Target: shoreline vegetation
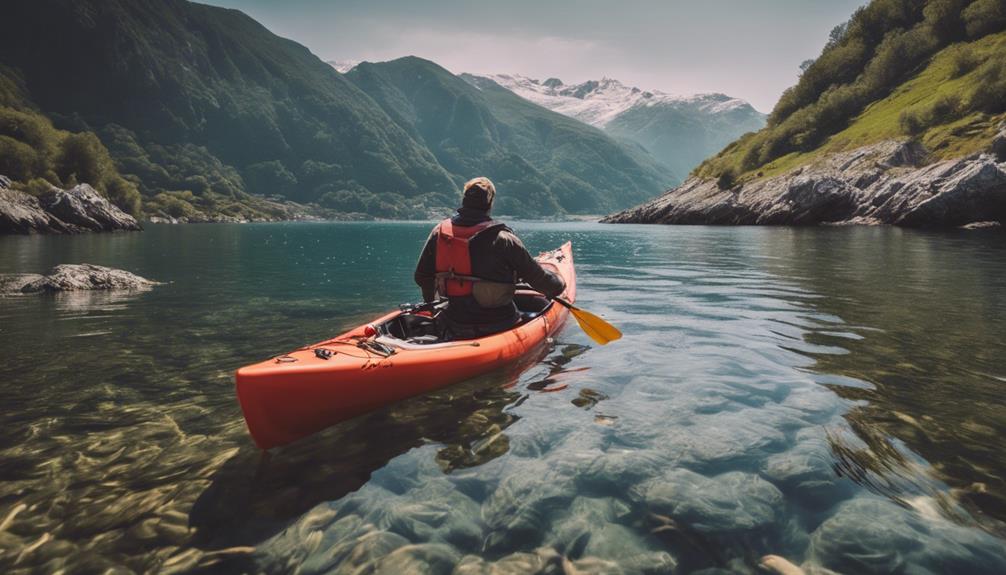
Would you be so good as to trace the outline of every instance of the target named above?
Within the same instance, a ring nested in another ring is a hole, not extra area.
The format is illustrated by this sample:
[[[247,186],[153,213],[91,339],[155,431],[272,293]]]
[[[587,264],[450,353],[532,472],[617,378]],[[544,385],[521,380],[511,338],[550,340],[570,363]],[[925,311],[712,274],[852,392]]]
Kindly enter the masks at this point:
[[[883,223],[921,227],[951,227],[977,221],[1006,221],[1006,6],[995,0],[930,0],[923,2],[875,0],[833,30],[819,58],[803,63],[800,81],[782,95],[763,130],[747,134],[701,164],[683,184],[640,206],[611,215],[604,221],[625,223],[806,225],[842,223]]]
[[[80,184],[65,190],[53,185],[37,186],[30,190],[16,189],[17,183],[0,174],[0,235],[63,234],[75,234],[92,232],[142,231],[142,224],[183,224],[326,221],[337,222],[391,222],[434,221],[450,215],[451,210],[431,211],[422,218],[385,218],[361,212],[340,212],[314,204],[302,204],[279,197],[252,197],[266,215],[245,217],[223,214],[185,213],[175,216],[159,213],[138,219],[120,209],[88,184]],[[529,218],[511,214],[499,214],[499,218],[534,222],[597,221],[602,215],[566,214],[542,218]]]

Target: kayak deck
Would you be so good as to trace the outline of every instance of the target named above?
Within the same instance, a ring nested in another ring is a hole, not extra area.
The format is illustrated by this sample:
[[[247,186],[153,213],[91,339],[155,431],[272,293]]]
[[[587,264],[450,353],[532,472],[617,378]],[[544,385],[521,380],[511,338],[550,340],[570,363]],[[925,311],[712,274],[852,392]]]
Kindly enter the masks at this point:
[[[468,379],[512,363],[543,345],[562,325],[569,313],[566,308],[548,301],[537,292],[520,290],[515,298],[525,318],[513,329],[476,339],[441,342],[430,338],[428,332],[412,338],[400,325],[406,323],[418,325],[423,332],[424,315],[413,308],[397,310],[330,339],[239,369],[235,377],[237,395],[250,433],[259,448],[267,449],[300,439],[342,421],[406,398]],[[540,254],[538,261],[561,275],[567,284],[564,298],[575,301],[575,281],[571,245],[568,241],[556,250]]]

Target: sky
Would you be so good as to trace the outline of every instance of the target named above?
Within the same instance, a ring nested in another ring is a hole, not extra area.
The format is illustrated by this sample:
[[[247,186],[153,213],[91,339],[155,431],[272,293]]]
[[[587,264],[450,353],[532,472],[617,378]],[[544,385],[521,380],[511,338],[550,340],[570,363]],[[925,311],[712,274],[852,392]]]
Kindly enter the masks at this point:
[[[455,73],[516,73],[540,79],[556,77],[568,84],[607,77],[644,89],[679,94],[719,92],[747,100],[760,111],[769,112],[783,91],[797,81],[801,61],[818,56],[832,27],[846,20],[865,0],[506,0],[491,2],[478,0],[200,0],[205,3],[240,9],[279,35],[304,44],[325,61],[383,61],[411,55],[429,59]]]

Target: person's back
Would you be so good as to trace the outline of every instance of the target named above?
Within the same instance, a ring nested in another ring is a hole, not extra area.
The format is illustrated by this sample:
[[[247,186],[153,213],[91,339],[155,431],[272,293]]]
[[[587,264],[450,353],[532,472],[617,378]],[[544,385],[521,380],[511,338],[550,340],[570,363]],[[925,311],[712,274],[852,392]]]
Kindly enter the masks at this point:
[[[473,179],[465,184],[462,206],[454,217],[437,225],[431,233],[420,256],[415,273],[415,281],[421,287],[425,301],[434,301],[438,294],[449,300],[445,318],[449,333],[454,339],[465,339],[483,336],[507,329],[519,321],[519,313],[513,301],[514,285],[521,280],[550,298],[561,294],[566,289],[562,278],[540,266],[528,252],[516,235],[503,224],[492,220],[489,215],[495,195],[495,187],[486,177]]]

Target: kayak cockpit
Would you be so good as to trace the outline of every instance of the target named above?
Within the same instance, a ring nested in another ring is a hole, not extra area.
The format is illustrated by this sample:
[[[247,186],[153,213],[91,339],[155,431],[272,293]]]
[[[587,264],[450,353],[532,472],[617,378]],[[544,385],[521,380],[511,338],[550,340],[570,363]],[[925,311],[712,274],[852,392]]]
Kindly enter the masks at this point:
[[[417,346],[431,346],[442,344],[457,343],[457,341],[444,339],[445,329],[441,317],[447,306],[446,301],[415,305],[403,304],[400,313],[381,323],[374,326],[378,340],[387,345],[410,348]],[[529,290],[520,290],[515,293],[514,300],[520,315],[520,322],[512,327],[519,327],[539,317],[553,305],[552,301],[535,291]]]

